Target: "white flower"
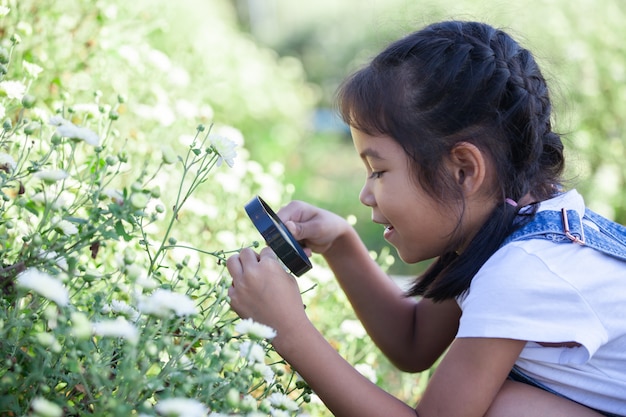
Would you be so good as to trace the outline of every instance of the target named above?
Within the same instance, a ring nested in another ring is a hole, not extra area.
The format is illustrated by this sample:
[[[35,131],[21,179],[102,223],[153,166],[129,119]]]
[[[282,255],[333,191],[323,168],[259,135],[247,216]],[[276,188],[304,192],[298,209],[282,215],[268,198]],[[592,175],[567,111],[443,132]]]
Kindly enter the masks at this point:
[[[169,398],[158,401],[154,408],[158,413],[170,417],[176,416],[177,417],[199,417],[206,416],[208,412],[208,408],[196,400],[192,399],[178,397],[176,398]]]
[[[124,202],[124,198],[123,194],[119,191],[114,189],[105,189],[101,192],[108,197],[115,203],[121,206]]]
[[[48,251],[40,251],[40,255],[43,259],[54,260],[57,266],[63,270],[67,270],[68,268],[68,264],[66,259],[63,256],[59,256],[55,251],[46,252]]]
[[[21,287],[29,289],[54,302],[60,306],[66,306],[69,302],[69,292],[59,280],[50,275],[35,268],[28,268],[17,276],[17,285]]]
[[[56,219],[53,219],[53,225],[55,229],[63,234],[63,235],[68,236],[74,235],[78,233],[78,228],[72,223],[66,220],[59,219],[55,221],[54,220]]]
[[[4,118],[6,114],[6,109],[1,103],[0,106],[0,119],[4,119]]]
[[[50,117],[49,121],[48,123],[53,126],[60,126],[64,124],[70,123],[72,123],[61,116],[57,115]]]
[[[31,407],[35,415],[39,417],[61,417],[63,414],[63,409],[58,405],[41,397],[36,397],[31,403]]]
[[[39,74],[43,71],[43,68],[36,64],[23,60],[22,65],[24,69],[31,77],[36,78],[37,78]]]
[[[198,313],[194,301],[186,295],[162,289],[157,289],[147,298],[142,301],[139,306],[139,310],[143,313],[161,317],[168,317],[172,312],[178,316],[192,315]]]
[[[256,322],[251,319],[244,319],[237,323],[234,330],[242,334],[246,334],[254,339],[267,339],[272,340],[276,335],[276,331],[269,326]]]
[[[123,315],[129,318],[133,322],[139,319],[140,315],[136,310],[125,302],[120,300],[112,300],[110,304],[105,305],[103,308],[103,312],[106,313],[111,312]]]
[[[234,163],[234,159],[237,154],[235,150],[236,143],[224,136],[220,135],[211,135],[209,138],[212,146],[215,150],[219,156],[217,164],[218,167],[221,166],[222,162],[226,162],[229,167],[233,167]]]
[[[88,144],[94,146],[98,146],[100,141],[99,136],[95,132],[90,129],[83,127],[79,127],[70,122],[68,122],[57,126],[56,132],[60,135],[71,139],[75,139],[82,140]]]
[[[2,170],[8,173],[12,172],[16,167],[16,163],[12,156],[8,154],[0,152],[0,170]]]
[[[93,331],[95,335],[106,337],[118,337],[123,338],[134,344],[138,343],[139,335],[139,331],[135,326],[122,317],[118,317],[117,319],[111,320],[106,320],[99,322],[93,324]]]
[[[71,312],[70,319],[72,323],[72,327],[71,334],[75,337],[79,339],[87,339],[91,336],[92,332],[93,326],[86,315],[80,312]]]
[[[97,117],[101,114],[100,111],[100,107],[98,104],[94,103],[80,103],[72,105],[72,109],[76,112],[81,113],[85,113],[93,117]]]
[[[298,404],[286,395],[278,392],[274,392],[267,398],[272,406],[278,409],[289,411],[295,411],[299,409]]]
[[[59,194],[55,186],[55,188],[51,190],[44,190],[34,194],[30,197],[32,202],[44,205],[49,205],[49,207],[56,211],[69,207],[73,203],[75,199],[75,195],[62,189]]]
[[[48,332],[40,332],[35,335],[36,340],[39,344],[49,349],[53,352],[58,353],[63,349],[61,345],[53,334]]]
[[[361,322],[357,320],[345,320],[341,323],[340,328],[341,332],[355,337],[357,338],[361,338],[366,336],[366,332]]]
[[[355,369],[364,376],[372,382],[375,383],[377,382],[377,376],[376,371],[371,365],[363,363],[360,363],[355,365]]]
[[[32,30],[33,32],[32,26],[28,23],[23,21],[19,21],[21,22],[18,22],[16,28],[25,35],[30,36],[32,35]]]
[[[9,8],[5,6],[0,6],[0,17],[2,17],[6,16],[10,12],[10,8]]]
[[[67,178],[70,175],[66,171],[58,169],[60,170],[55,170],[39,171],[34,174],[34,178],[35,177],[49,183],[60,181]]]
[[[269,385],[273,382],[275,376],[274,372],[271,367],[263,363],[255,363],[252,368],[255,375],[258,376],[262,376],[265,382]]]
[[[21,100],[26,92],[26,87],[23,83],[16,81],[2,81],[0,84],[0,91],[4,92],[8,98],[13,99],[17,99]]]
[[[156,288],[161,284],[157,280],[142,273],[142,274],[137,277],[135,283],[140,287],[145,290],[151,290]],[[130,272],[136,270],[136,268],[131,270],[131,268],[127,268],[127,272]],[[139,307],[141,312],[142,305],[140,303]]]
[[[257,343],[249,341],[244,341],[240,346],[240,355],[248,360],[248,361],[258,363],[264,363],[265,357],[265,352],[262,346]]]
[[[161,148],[162,155],[162,159],[165,164],[173,164],[177,162],[178,160],[178,156],[174,150],[170,145],[163,145]]]

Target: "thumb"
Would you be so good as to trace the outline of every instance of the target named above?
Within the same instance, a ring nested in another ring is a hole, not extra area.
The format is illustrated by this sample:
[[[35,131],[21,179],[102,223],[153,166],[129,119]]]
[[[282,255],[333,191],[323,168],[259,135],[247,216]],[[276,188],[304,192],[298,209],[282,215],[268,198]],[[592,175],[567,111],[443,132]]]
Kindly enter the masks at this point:
[[[290,220],[284,223],[287,228],[294,238],[299,241],[304,239],[305,238],[304,233],[304,228],[302,224],[303,223],[296,223]]]
[[[300,243],[303,247],[305,254],[310,257],[312,254],[312,250],[306,246],[305,238],[305,228],[302,223],[296,223],[292,221],[288,221],[284,223],[286,227],[292,235],[296,241]]]

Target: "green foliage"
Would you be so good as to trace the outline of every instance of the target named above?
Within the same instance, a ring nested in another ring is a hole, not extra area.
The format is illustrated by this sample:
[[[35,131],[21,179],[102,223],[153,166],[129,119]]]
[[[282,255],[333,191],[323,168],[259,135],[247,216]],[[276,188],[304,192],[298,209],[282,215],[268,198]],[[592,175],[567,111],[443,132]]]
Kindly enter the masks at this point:
[[[289,195],[282,183],[282,165],[269,163],[267,169],[250,159],[240,131],[226,124],[213,125],[214,109],[197,96],[186,97],[179,80],[191,78],[184,67],[177,67],[166,53],[153,48],[141,26],[136,26],[111,3],[22,1],[4,2],[0,8],[0,120],[0,293],[0,415],[204,415],[208,414],[296,415],[301,403],[310,399],[310,390],[285,365],[266,341],[272,336],[253,323],[243,327],[228,307],[229,276],[223,272],[227,255],[245,245],[241,236],[257,236],[241,207],[253,194],[262,194],[272,205]],[[264,116],[278,124],[286,115],[268,113]],[[273,66],[269,59],[257,65]]]

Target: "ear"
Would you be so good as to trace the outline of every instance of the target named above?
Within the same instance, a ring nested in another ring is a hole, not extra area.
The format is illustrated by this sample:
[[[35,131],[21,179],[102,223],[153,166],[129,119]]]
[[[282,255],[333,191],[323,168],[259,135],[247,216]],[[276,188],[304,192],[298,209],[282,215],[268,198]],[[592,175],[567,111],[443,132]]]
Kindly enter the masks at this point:
[[[460,142],[453,147],[450,153],[448,162],[450,171],[456,182],[463,191],[464,195],[468,197],[479,191],[485,183],[487,176],[487,159],[483,152],[476,146],[468,142]]]

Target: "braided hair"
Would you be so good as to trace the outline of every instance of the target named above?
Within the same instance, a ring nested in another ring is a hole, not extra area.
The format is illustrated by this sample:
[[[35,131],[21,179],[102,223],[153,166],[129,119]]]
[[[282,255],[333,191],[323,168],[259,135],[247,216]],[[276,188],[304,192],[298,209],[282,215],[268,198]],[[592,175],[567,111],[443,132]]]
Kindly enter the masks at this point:
[[[518,225],[518,208],[504,202],[508,198],[517,201],[530,192],[539,201],[553,197],[560,188],[560,178],[564,167],[563,148],[560,136],[551,128],[551,103],[546,82],[532,54],[503,31],[479,22],[447,21],[430,25],[391,44],[366,66],[349,77],[340,87],[337,95],[339,110],[344,121],[355,128],[371,135],[387,135],[398,142],[413,162],[411,166],[415,179],[428,194],[442,203],[460,208],[459,225],[464,211],[462,190],[452,176],[446,172],[443,162],[455,145],[461,142],[470,142],[489,157],[495,169],[495,191],[502,202],[495,207],[486,222],[461,254],[455,253],[463,238],[456,233],[451,239],[448,251],[440,256],[421,277],[416,280],[408,295],[420,295],[439,301],[459,296],[469,288],[473,276]]]

